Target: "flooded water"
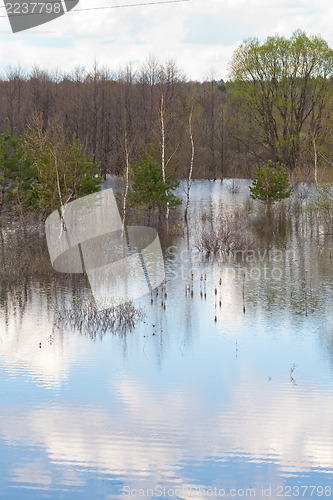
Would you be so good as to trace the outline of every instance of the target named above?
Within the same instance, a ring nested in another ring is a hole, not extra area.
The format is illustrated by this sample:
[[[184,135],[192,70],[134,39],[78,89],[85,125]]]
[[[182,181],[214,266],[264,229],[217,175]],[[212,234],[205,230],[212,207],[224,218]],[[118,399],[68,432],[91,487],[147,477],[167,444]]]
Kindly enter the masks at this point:
[[[229,217],[243,206],[248,193],[248,181],[238,181],[239,192],[232,194],[226,182],[195,181],[191,193],[191,222],[189,236],[175,219],[163,248],[167,278],[166,299],[160,289],[137,300],[136,305],[144,308],[146,316],[130,331],[100,333],[57,324],[54,317],[55,301],[70,303],[73,298],[88,292],[89,284],[83,277],[74,281],[62,275],[26,282],[18,292],[13,286],[0,298],[0,380],[1,402],[0,427],[0,497],[5,499],[48,498],[59,499],[176,498],[181,499],[228,498],[331,497],[333,478],[333,261],[330,255],[333,238],[318,227],[313,231],[286,215],[286,229],[268,239],[260,236],[264,243],[234,261],[200,259],[195,246],[201,226],[213,223],[221,213]]]

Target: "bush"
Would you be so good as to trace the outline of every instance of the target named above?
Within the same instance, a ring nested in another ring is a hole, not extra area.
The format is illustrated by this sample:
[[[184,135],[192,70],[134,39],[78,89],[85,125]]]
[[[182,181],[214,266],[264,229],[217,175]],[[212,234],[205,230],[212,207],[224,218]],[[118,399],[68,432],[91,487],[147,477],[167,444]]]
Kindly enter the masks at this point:
[[[257,167],[254,174],[250,188],[250,194],[251,198],[258,200],[269,206],[274,203],[290,197],[292,191],[292,187],[290,183],[288,173],[281,163],[269,161],[267,166],[261,167],[262,168]]]
[[[180,183],[174,179],[168,178],[164,183],[161,166],[156,162],[152,151],[149,147],[139,162],[133,165],[132,186],[132,190],[130,194],[130,205],[141,205],[145,206],[150,210],[157,207],[161,210],[168,203],[170,211],[182,202],[174,195],[173,191]]]
[[[240,221],[221,218],[220,217],[213,227],[202,230],[197,237],[195,244],[196,248],[207,258],[212,256],[229,257],[240,252],[246,251],[252,248],[252,243],[249,237],[249,235],[244,226],[239,224]]]

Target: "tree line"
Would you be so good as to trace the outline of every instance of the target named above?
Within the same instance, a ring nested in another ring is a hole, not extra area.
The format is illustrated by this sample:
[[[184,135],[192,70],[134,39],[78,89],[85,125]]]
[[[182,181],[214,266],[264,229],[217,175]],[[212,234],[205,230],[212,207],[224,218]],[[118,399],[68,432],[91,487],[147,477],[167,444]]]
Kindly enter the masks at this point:
[[[256,167],[269,161],[280,162],[294,175],[305,180],[313,180],[325,169],[332,172],[333,132],[332,124],[333,106],[333,52],[322,38],[296,31],[289,39],[277,35],[267,38],[263,43],[256,39],[247,40],[236,50],[231,62],[228,82],[212,77],[202,82],[188,80],[172,59],[163,63],[151,56],[136,72],[130,65],[116,71],[95,63],[91,69],[76,67],[70,74],[59,71],[47,72],[35,66],[30,72],[18,67],[8,67],[0,76],[0,127],[8,117],[11,130],[16,127],[18,135],[22,135],[34,116],[39,115],[43,132],[51,122],[57,122],[71,142],[74,135],[95,164],[99,165],[101,177],[107,174],[123,175],[127,165],[139,162],[147,150],[154,151],[168,175],[178,178],[188,178],[190,169],[192,178],[250,177]]]

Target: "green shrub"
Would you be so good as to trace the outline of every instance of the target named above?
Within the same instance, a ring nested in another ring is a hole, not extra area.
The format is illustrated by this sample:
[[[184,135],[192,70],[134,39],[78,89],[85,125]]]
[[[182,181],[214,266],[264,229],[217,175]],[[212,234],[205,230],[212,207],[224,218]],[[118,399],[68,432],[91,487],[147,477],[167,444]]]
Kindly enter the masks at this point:
[[[182,202],[177,198],[173,192],[175,188],[179,185],[179,182],[169,177],[164,183],[161,167],[156,160],[151,149],[148,148],[138,163],[134,164],[132,168],[132,190],[130,194],[130,205],[144,205],[150,210],[157,207],[161,210],[168,203],[170,211]]]
[[[290,183],[288,173],[281,163],[269,161],[267,166],[257,167],[254,174],[250,188],[250,196],[254,199],[262,202],[269,206],[274,203],[289,197],[292,192],[292,187]]]

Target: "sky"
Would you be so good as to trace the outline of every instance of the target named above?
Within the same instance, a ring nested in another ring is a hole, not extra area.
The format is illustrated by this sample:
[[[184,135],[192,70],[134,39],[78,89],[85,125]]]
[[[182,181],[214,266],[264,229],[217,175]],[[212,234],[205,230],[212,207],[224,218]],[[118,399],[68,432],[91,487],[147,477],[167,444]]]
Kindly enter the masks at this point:
[[[228,80],[228,67],[235,49],[247,38],[256,37],[263,41],[268,35],[279,34],[289,37],[295,29],[302,29],[308,34],[320,35],[333,47],[333,0],[189,0],[176,3],[128,6],[130,4],[164,0],[80,0],[75,9],[58,18],[39,27],[17,33],[12,33],[3,2],[0,3],[0,71],[8,67],[22,67],[29,71],[35,66],[49,70],[71,71],[79,65],[89,69],[95,62],[116,71],[130,63],[135,70],[152,56],[162,62],[173,59],[188,79],[204,80],[211,77]],[[107,7],[123,6],[119,8],[96,9],[96,7]]]

